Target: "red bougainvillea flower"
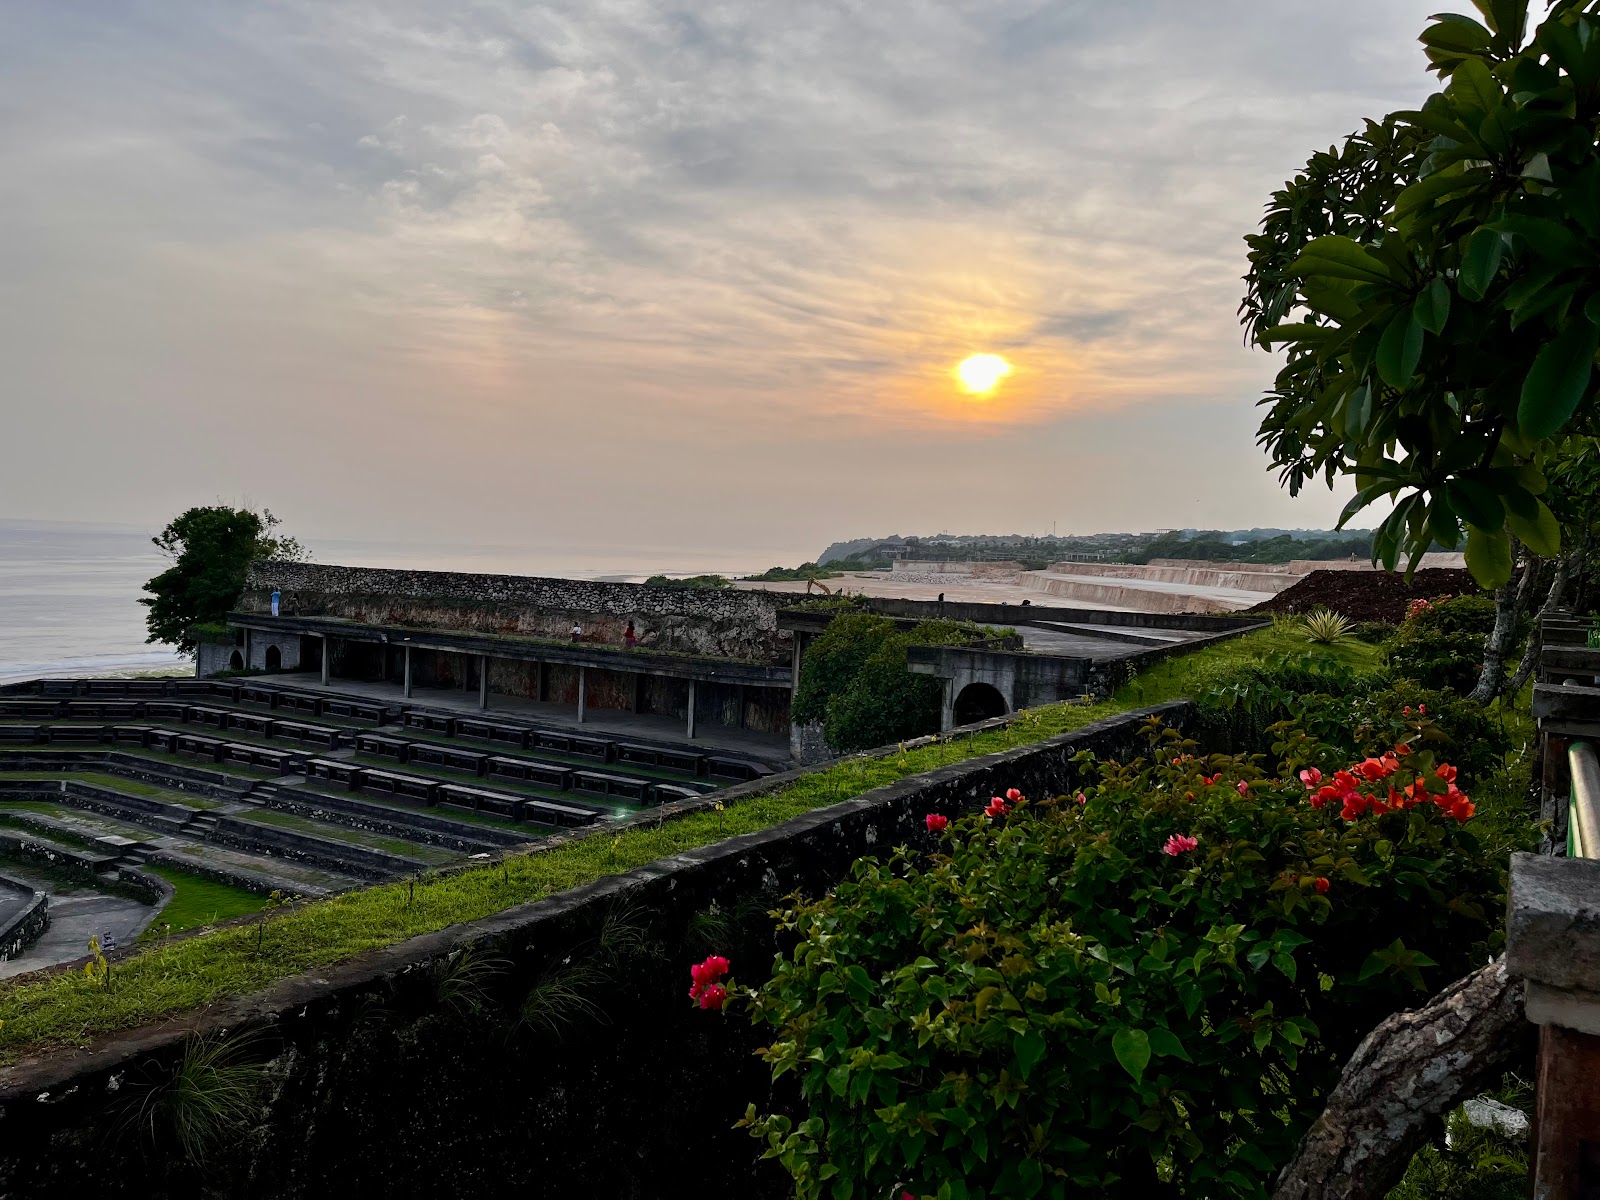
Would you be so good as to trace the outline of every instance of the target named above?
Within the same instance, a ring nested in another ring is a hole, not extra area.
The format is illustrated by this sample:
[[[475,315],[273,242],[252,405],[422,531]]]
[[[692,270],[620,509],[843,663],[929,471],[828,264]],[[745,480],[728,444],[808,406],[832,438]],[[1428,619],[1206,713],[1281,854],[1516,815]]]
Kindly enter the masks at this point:
[[[1025,799],[1024,795],[1019,789],[1011,788],[1006,791],[1005,796],[1006,800],[1015,803]]]
[[[726,988],[720,984],[713,983],[706,987],[699,997],[699,1007],[703,1010],[717,1011],[722,1009],[727,998]]]
[[[1412,712],[1411,706],[1407,705],[1403,709],[1403,715],[1409,716]]]
[[[1315,890],[1320,894],[1325,894],[1329,889],[1331,885],[1329,880],[1325,877],[1317,877],[1314,883]]]
[[[690,999],[701,1003],[701,1007],[705,1009],[704,997],[712,987],[716,987],[725,997],[726,993],[717,982],[728,974],[730,963],[728,959],[719,955],[711,955],[701,962],[691,966],[692,986],[689,993]],[[721,1008],[721,1000],[714,1007]]]
[[[1313,790],[1319,786],[1323,777],[1321,771],[1313,766],[1299,771],[1299,778],[1308,790]]]
[[[1453,784],[1457,777],[1458,772],[1455,766],[1448,764],[1440,764],[1436,769],[1435,773],[1436,777],[1444,781],[1448,784]]]
[[[925,823],[929,832],[939,833],[946,829],[949,823],[948,817],[935,813],[930,813],[925,818]]]
[[[1198,845],[1198,841],[1195,837],[1184,834],[1172,834],[1162,848],[1162,853],[1171,857],[1176,857],[1184,853],[1194,850]]]
[[[1405,756],[1411,754],[1411,749],[1408,744],[1401,743],[1396,746],[1394,753],[1400,756]]]
[[[1076,803],[1081,805],[1086,804],[1086,796],[1084,792],[1080,791],[1075,796]]]
[[[1427,709],[1425,704],[1419,704],[1418,708],[1418,712],[1422,715],[1426,715]]]
[[[1221,779],[1223,773],[1219,772],[1209,776],[1202,774],[1201,779],[1202,784],[1209,786],[1213,785]]]
[[[1249,782],[1241,780],[1236,783],[1236,790],[1241,797],[1247,796],[1249,792]]]
[[[985,814],[992,818],[994,818],[1004,815],[1007,810],[1007,806],[1005,800],[998,796],[994,796],[984,810]]]

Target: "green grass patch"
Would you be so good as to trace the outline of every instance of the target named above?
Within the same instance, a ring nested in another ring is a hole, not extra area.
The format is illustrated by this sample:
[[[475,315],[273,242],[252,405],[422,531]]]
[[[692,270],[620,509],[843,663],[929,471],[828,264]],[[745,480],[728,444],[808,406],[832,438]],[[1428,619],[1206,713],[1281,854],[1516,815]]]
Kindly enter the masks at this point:
[[[423,861],[433,865],[441,865],[461,859],[461,854],[435,846],[421,844],[329,823],[316,821],[277,810],[260,810],[239,816],[246,823],[256,823],[274,826],[336,842],[340,842]]]
[[[205,810],[219,808],[221,802],[208,797],[161,787],[104,773],[92,772],[76,772],[0,771],[0,780],[47,782],[67,780],[96,785],[127,795],[143,797]]]
[[[148,865],[142,868],[174,885],[174,895],[156,919],[139,938],[140,942],[154,942],[172,934],[260,911],[268,902],[268,897],[165,865]]]
[[[259,950],[254,929],[221,929],[170,945],[157,944],[117,966],[115,986],[107,990],[76,974],[20,979],[0,992],[0,1062],[49,1045],[82,1045],[93,1037],[151,1022],[223,998],[257,990],[287,976],[324,967],[404,939],[482,917],[733,836],[758,831],[872,789],[961,760],[1033,744],[1134,707],[1187,694],[1216,672],[1304,642],[1268,631],[1241,637],[1161,666],[1111,699],[1092,704],[1058,704],[1020,713],[1007,727],[871,759],[852,759],[808,774],[774,793],[729,801],[725,808],[690,814],[660,825],[605,832],[543,852],[511,857],[505,863],[422,880],[411,894],[409,883],[380,885],[310,903],[274,917]],[[1341,654],[1369,654],[1372,649],[1358,644],[1339,648]]]

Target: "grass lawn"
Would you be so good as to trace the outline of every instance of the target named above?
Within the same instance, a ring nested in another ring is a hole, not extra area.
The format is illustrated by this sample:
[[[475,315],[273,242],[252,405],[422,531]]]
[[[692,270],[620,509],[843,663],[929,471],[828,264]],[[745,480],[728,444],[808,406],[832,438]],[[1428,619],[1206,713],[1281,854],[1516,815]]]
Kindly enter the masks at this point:
[[[151,864],[142,868],[174,885],[175,891],[172,899],[141,936],[140,942],[153,942],[171,934],[259,911],[268,904],[267,897],[164,865]]]
[[[596,835],[546,851],[511,857],[502,864],[422,880],[411,897],[408,883],[379,885],[314,902],[274,917],[258,953],[254,928],[221,929],[170,945],[157,944],[117,966],[117,985],[109,991],[74,973],[19,981],[0,990],[0,1062],[45,1045],[83,1044],[95,1036],[135,1026],[227,997],[251,992],[287,976],[339,962],[360,953],[544,897],[693,848],[772,826],[812,810],[948,763],[1035,743],[1122,711],[1201,690],[1222,670],[1283,650],[1305,648],[1303,638],[1264,630],[1162,664],[1109,699],[1092,704],[1058,704],[1024,712],[1005,728],[873,759],[852,759],[806,775],[774,793],[733,800],[723,809],[695,813],[661,824]],[[1350,642],[1335,651],[1353,663],[1376,662],[1375,648]]]

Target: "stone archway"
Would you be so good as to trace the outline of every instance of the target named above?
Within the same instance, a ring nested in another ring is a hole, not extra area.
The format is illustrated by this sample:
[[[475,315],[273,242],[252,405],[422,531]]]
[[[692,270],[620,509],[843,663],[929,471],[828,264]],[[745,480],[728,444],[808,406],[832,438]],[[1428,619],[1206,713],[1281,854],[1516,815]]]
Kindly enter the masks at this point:
[[[277,671],[282,669],[282,654],[280,648],[275,645],[269,645],[266,650],[264,659],[265,669],[269,671]]]
[[[1004,715],[1008,712],[1008,705],[1002,693],[990,684],[974,681],[962,689],[955,699],[953,711],[953,722],[956,727]]]
[[[242,653],[236,649],[230,655],[228,670],[239,670],[243,669],[245,665]]]

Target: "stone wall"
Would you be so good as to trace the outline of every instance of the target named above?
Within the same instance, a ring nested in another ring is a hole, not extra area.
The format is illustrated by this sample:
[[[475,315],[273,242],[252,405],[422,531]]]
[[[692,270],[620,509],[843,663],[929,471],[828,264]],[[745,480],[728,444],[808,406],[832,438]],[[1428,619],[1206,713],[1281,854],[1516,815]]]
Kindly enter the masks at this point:
[[[267,613],[273,588],[281,590],[283,615],[332,615],[368,622],[567,640],[574,620],[583,626],[585,639],[619,647],[630,619],[642,647],[763,662],[789,662],[789,635],[777,629],[776,612],[795,601],[792,594],[740,589],[699,589],[547,578],[349,567],[332,565],[266,562],[253,565],[238,606],[244,612]]]
[[[762,1110],[783,1102],[752,1052],[763,1040],[742,1016],[696,1012],[685,998],[688,964],[711,952],[727,953],[741,982],[760,983],[778,947],[768,910],[795,889],[815,895],[843,879],[856,859],[901,844],[928,845],[924,814],[969,812],[1009,785],[1039,796],[1069,791],[1079,780],[1074,758],[1084,748],[1115,757],[1142,745],[1140,727],[1151,713],[1182,724],[1191,706],[1178,702],[1112,719],[1033,745],[945,767],[810,813],[778,827],[711,845],[493,916],[406,941],[183,1017],[0,1069],[0,1196],[25,1197],[78,1193],[106,1198],[301,1200],[331,1196],[382,1196],[392,1200],[443,1196],[603,1197],[628,1200],[695,1194],[778,1200],[794,1193],[788,1178],[735,1123],[750,1102]],[[169,1144],[152,1148],[127,1114],[154,1100],[192,1035],[219,1036],[225,1031],[253,1038],[239,1054],[260,1063],[270,1099],[260,1123],[204,1164],[190,1165]],[[593,1012],[555,1010],[538,986],[573,968],[597,972],[586,986]],[[472,1008],[447,983],[453,958],[470,945],[493,965]],[[609,956],[601,949],[606,925],[631,927],[630,951]],[[719,799],[779,787],[796,773],[734,788]]]

